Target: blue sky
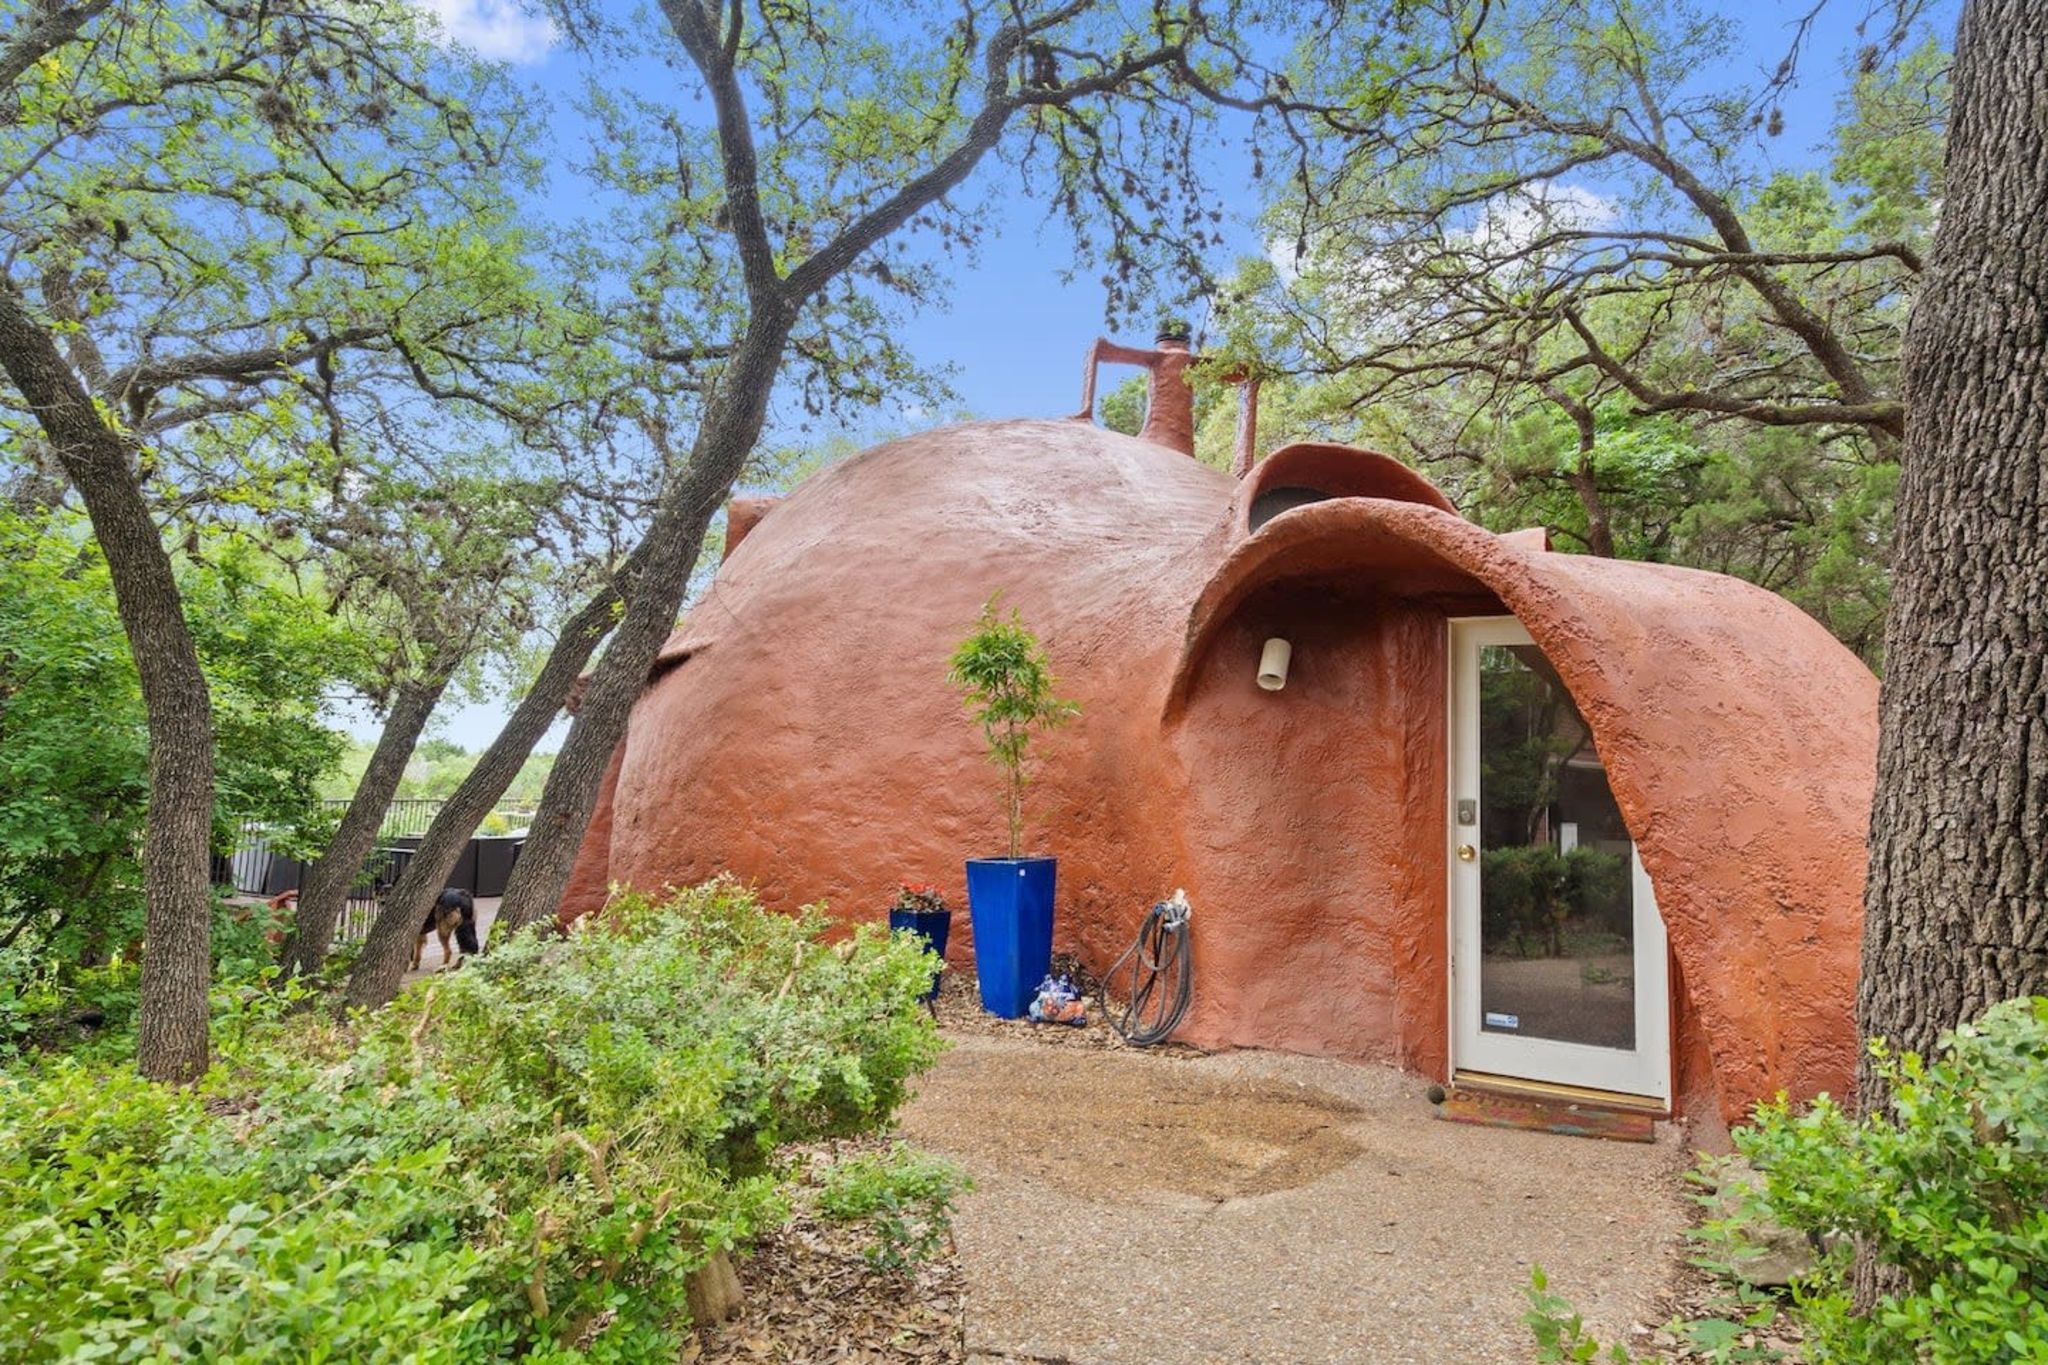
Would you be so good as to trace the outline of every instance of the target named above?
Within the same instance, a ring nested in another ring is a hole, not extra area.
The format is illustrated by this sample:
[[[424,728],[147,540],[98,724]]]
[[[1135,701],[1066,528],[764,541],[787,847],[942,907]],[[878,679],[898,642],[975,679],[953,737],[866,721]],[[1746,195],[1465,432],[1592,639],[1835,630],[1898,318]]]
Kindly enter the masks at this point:
[[[1103,290],[1091,270],[1069,283],[1061,278],[1073,261],[1064,230],[1013,186],[1002,166],[986,164],[974,192],[989,196],[998,228],[984,243],[976,263],[957,263],[950,306],[913,317],[898,335],[922,363],[947,369],[965,413],[980,418],[1064,415],[1078,404],[1080,363],[1088,342],[1103,330]],[[488,57],[506,61],[550,100],[556,160],[566,165],[588,134],[575,102],[588,70],[582,58],[556,38],[547,22],[524,12],[511,0],[415,0],[438,17],[452,37]],[[1822,161],[1848,58],[1859,45],[1855,25],[1884,0],[1831,0],[1816,20],[1800,64],[1800,80],[1781,104],[1786,127],[1764,153],[1781,166],[1796,167]],[[1776,66],[1810,1],[1742,3],[1704,5],[1738,20],[1744,38],[1733,59],[1697,73],[1703,88],[1757,84]],[[1258,204],[1239,156],[1220,149],[1211,178],[1222,200],[1236,255],[1262,250],[1253,219]],[[464,707],[438,728],[448,737],[473,749],[489,741],[507,708],[500,703]],[[578,205],[572,176],[559,174],[544,213],[571,218]],[[1942,0],[1931,20],[1946,33],[1953,30],[1956,0]],[[914,427],[924,413],[881,414],[876,427]],[[628,79],[670,79],[651,61]]]
[[[959,267],[950,309],[929,311],[903,328],[903,338],[927,364],[949,366],[966,411],[982,418],[1065,414],[1078,402],[1080,358],[1088,343],[1102,329],[1103,293],[1092,269],[1070,284],[1060,277],[1073,261],[1063,228],[1045,221],[1045,206],[1004,185],[1008,173],[991,160],[971,189],[992,199],[1001,229],[982,249],[978,263]],[[512,0],[419,0],[486,55],[507,59],[553,103],[555,144],[566,160],[587,134],[575,105],[587,65],[539,20],[522,12]],[[1784,103],[1785,131],[1767,145],[1773,159],[1792,166],[1820,160],[1843,84],[1844,61],[1859,45],[1854,26],[1884,0],[1833,0],[1820,11],[1800,65],[1801,80]],[[1733,61],[1699,73],[1704,86],[1759,83],[1783,56],[1798,17],[1812,8],[1813,0],[1741,2],[1704,5],[1738,20],[1746,43]],[[1252,220],[1257,201],[1240,156],[1224,149],[1212,172],[1240,253],[1258,252],[1262,247]],[[645,88],[674,78],[650,61],[641,72],[615,73]],[[1952,27],[1954,5],[1939,5],[1934,21]],[[558,180],[558,193],[574,199],[574,180]]]

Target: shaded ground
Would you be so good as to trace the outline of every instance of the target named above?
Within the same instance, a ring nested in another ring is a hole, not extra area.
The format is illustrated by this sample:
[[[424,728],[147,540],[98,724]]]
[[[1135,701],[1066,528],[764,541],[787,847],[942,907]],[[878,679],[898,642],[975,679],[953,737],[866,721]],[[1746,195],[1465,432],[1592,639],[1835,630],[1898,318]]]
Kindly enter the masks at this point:
[[[1440,1362],[1528,1361],[1523,1292],[1532,1262],[1608,1337],[1662,1321],[1660,1300],[1671,1283],[1686,1215],[1675,1172],[1683,1154],[1675,1143],[1637,1146],[1439,1123],[1421,1096],[1421,1082],[1395,1070],[1259,1053],[1166,1056],[949,1029],[956,1046],[924,1080],[903,1121],[910,1139],[960,1159],[978,1181],[955,1222],[967,1284],[966,1342],[971,1358],[1088,1362],[1302,1361]]]

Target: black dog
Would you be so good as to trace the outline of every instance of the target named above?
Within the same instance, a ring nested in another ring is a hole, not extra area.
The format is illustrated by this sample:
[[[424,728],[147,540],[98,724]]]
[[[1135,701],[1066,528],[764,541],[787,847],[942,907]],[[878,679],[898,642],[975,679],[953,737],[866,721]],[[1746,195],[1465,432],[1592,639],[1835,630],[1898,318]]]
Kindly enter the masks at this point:
[[[422,925],[412,959],[412,969],[418,970],[423,949],[429,936],[438,936],[442,951],[444,966],[458,966],[463,954],[475,955],[480,952],[474,900],[470,892],[449,886],[441,892]],[[456,950],[452,958],[450,952],[451,936]]]

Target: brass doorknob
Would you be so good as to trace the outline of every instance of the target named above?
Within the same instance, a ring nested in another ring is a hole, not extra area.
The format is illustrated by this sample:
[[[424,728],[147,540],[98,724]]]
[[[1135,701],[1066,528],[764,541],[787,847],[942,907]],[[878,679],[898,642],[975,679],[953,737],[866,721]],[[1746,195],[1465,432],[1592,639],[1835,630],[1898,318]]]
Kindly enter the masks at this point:
[[[1456,853],[1459,860],[1469,862],[1476,858],[1476,850],[1472,844],[1460,844],[1457,849]]]

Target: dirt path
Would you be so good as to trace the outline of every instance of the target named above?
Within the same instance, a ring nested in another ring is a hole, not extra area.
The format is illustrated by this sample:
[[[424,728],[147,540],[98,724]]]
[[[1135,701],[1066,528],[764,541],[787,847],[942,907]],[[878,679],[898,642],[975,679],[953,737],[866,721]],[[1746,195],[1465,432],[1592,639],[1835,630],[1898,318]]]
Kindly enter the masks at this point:
[[[971,1359],[1090,1362],[1481,1362],[1530,1360],[1523,1291],[1535,1261],[1603,1334],[1658,1322],[1656,1300],[1673,1277],[1685,1215],[1677,1190],[1678,1145],[1636,1146],[1437,1122],[1416,1078],[1393,1070],[1251,1052],[1201,1058],[1045,1046],[1001,1037],[959,1035],[903,1117],[910,1138],[962,1160],[978,1182],[956,1219],[967,1282],[967,1340]]]

